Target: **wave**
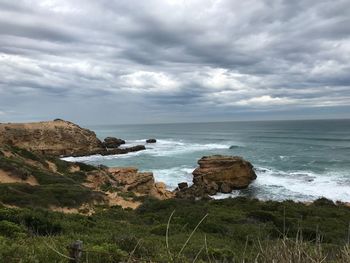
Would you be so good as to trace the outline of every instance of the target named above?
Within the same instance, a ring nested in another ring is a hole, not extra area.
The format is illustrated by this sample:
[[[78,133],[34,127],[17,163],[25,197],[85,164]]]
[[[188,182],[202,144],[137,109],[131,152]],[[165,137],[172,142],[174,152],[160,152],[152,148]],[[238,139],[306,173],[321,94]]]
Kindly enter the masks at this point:
[[[143,151],[142,153],[154,156],[170,156],[179,154],[188,153],[199,151],[211,150],[220,149],[229,149],[230,145],[229,144],[209,143],[204,144],[187,142],[180,140],[163,139],[159,139],[156,143],[152,144],[146,144],[146,151]],[[127,146],[131,145],[130,146],[142,143],[145,140],[136,140],[127,144]]]
[[[105,156],[99,155],[95,155],[79,157],[65,157],[61,159],[72,162],[76,161],[81,162],[100,162],[104,160],[108,160],[122,158],[130,158],[141,155],[149,155],[157,157],[166,156],[172,156],[180,154],[184,154],[193,152],[204,151],[216,150],[229,149],[231,145],[229,144],[208,143],[204,144],[196,143],[191,143],[182,141],[160,139],[154,144],[145,144],[146,139],[140,139],[138,140],[130,141],[125,144],[120,148],[124,148],[142,144],[146,146],[146,150],[119,155],[109,155]]]
[[[166,169],[153,169],[152,171],[154,175],[156,183],[157,182],[164,182],[169,190],[174,190],[180,182],[187,182],[190,186],[192,183],[192,173],[195,168],[196,167],[185,166],[181,166],[179,167],[174,167]]]
[[[257,193],[257,198],[264,199],[267,197],[271,199],[283,200],[290,199],[298,201],[310,201],[318,198],[323,197],[336,201],[338,200],[347,202],[350,201],[350,184],[348,175],[347,175],[342,172],[328,172],[320,175],[310,171],[292,171],[288,172],[267,168],[260,167],[256,170],[257,174],[257,180],[252,184],[255,189],[260,189],[262,196]]]
[[[118,159],[116,158],[122,159],[134,157],[142,154],[142,151],[137,151],[139,152],[131,152],[126,154],[106,155],[102,155],[98,154],[94,155],[77,157],[64,157],[60,159],[70,162],[85,162],[89,163],[104,162],[102,161],[107,160]]]
[[[321,197],[325,197],[334,201],[350,202],[350,179],[346,174],[338,173],[317,174],[309,171],[292,171],[288,172],[262,167],[256,168],[257,178],[246,190],[236,190],[229,194],[219,193],[212,198],[218,199],[248,195],[263,200],[279,200],[310,201],[315,200]],[[153,171],[156,181],[161,181],[166,183],[167,187],[171,190],[175,189],[180,182],[186,182],[192,185],[192,171],[196,168],[189,166],[181,166],[167,169],[157,169]]]
[[[298,140],[303,140],[320,141],[327,141],[346,142],[350,142],[350,138],[336,138],[318,137],[305,137],[287,136],[252,136],[252,138],[254,138],[261,139],[259,138],[266,139],[279,139]]]

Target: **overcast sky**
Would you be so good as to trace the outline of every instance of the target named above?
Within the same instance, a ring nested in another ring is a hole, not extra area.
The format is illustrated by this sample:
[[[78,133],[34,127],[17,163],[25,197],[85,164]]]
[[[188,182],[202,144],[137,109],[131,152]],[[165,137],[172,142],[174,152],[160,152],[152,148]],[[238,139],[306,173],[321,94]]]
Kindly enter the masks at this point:
[[[273,119],[328,118],[350,118],[350,0],[344,0],[236,0],[134,0],[0,0],[0,122],[45,120],[60,118],[87,124],[115,123],[141,123]]]

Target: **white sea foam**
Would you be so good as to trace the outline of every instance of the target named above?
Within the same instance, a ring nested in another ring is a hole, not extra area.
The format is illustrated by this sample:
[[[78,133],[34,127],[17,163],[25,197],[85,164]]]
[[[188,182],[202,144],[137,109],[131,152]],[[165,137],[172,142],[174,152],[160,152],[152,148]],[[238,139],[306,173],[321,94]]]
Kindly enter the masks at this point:
[[[208,143],[210,144],[189,143],[181,141],[165,140],[158,140],[156,144],[148,145],[146,145],[146,148],[148,148],[147,153],[153,156],[171,156],[181,154],[189,153],[199,151],[211,150],[220,149],[227,149],[231,146],[230,145],[222,144]]]
[[[146,144],[144,139],[126,142],[128,143],[124,145],[120,148],[124,148],[142,144],[145,144],[146,148],[146,150],[136,152],[132,152],[127,154],[111,155],[101,156],[103,155],[95,155],[79,157],[66,157],[61,159],[72,162],[76,161],[83,162],[97,162],[105,160],[109,160],[119,158],[131,158],[140,155],[163,156],[171,156],[175,155],[200,151],[220,149],[229,149],[230,144],[218,144],[212,143],[206,144],[192,143],[188,143],[183,141],[169,140],[164,140],[160,139],[155,143],[150,144]]]
[[[269,199],[282,200],[291,199],[297,201],[311,201],[321,197],[325,197],[334,201],[340,200],[339,201],[350,202],[350,182],[346,179],[349,177],[342,174],[330,173],[318,174],[308,171],[299,171],[287,172],[265,168],[257,169],[257,178],[250,187],[254,189],[256,197],[260,199]],[[219,199],[231,197],[234,197],[240,194],[240,191],[234,191],[230,194],[219,194],[214,196],[214,198]]]
[[[173,190],[177,187],[178,183],[183,182],[187,182],[190,186],[192,183],[192,171],[196,168],[194,167],[185,166],[181,166],[179,167],[175,167],[167,169],[156,169],[151,171],[153,172],[156,182],[162,182],[166,183],[168,189]]]
[[[105,160],[109,160],[119,158],[127,158],[134,157],[138,155],[142,154],[142,151],[137,151],[139,152],[132,152],[125,154],[107,155],[104,156],[99,154],[87,156],[75,157],[68,157],[60,158],[63,160],[70,162],[102,162]]]

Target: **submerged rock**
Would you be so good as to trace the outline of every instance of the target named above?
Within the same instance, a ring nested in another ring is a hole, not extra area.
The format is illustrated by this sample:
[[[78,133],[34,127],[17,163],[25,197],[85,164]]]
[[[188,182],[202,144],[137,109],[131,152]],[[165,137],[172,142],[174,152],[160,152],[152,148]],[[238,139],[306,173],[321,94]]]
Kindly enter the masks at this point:
[[[146,143],[155,143],[158,141],[155,139],[148,139],[147,138]]]
[[[210,195],[214,195],[219,192],[228,193],[235,189],[242,189],[248,187],[251,182],[256,179],[256,175],[253,169],[253,165],[249,162],[238,156],[229,156],[215,155],[213,156],[203,157],[198,161],[199,167],[193,171],[193,184],[190,188],[180,189],[176,194],[177,197],[182,198],[208,197]]]
[[[236,145],[232,145],[228,148],[231,149],[235,149],[240,147]]]

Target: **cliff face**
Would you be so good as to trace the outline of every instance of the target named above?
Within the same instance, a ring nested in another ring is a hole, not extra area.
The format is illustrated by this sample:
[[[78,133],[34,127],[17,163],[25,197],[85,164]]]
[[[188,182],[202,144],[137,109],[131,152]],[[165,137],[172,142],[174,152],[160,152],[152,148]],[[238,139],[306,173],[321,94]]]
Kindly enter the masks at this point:
[[[52,121],[31,123],[20,123],[0,124],[0,145],[8,144],[27,149],[34,152],[58,156],[65,155],[63,156],[72,155],[88,155],[100,151],[104,149],[101,141],[97,138],[95,133],[87,129],[82,128],[75,124],[67,121],[59,120]]]

